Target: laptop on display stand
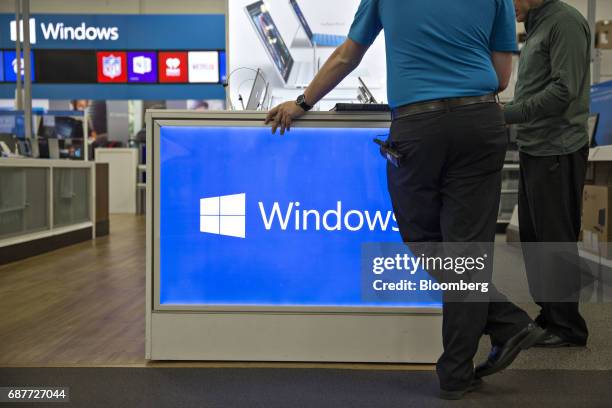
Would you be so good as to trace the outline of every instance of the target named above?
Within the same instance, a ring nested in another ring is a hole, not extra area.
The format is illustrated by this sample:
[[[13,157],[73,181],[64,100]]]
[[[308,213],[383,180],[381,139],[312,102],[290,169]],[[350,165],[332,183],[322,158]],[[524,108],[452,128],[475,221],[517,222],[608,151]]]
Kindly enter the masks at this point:
[[[261,69],[257,69],[256,75],[250,94],[249,98],[247,103],[246,110],[251,111],[260,110],[264,106],[266,95],[268,89],[268,85],[266,82]]]
[[[258,1],[249,5],[245,8],[248,18],[253,27],[285,88],[296,89],[303,89],[307,87],[314,77],[318,69],[318,63],[313,62],[299,62],[294,60],[289,50],[276,25],[263,1]],[[360,85],[357,76],[349,76],[338,85],[337,89],[358,89]],[[370,83],[370,88],[376,88],[380,85]]]
[[[302,28],[308,39],[308,45],[314,47],[338,47],[347,40],[347,36],[339,35],[325,34],[313,33],[299,5],[296,0],[290,0],[290,4]],[[298,43],[294,41],[293,45],[298,46]]]
[[[293,58],[276,25],[269,13],[263,1],[258,1],[245,8],[250,22],[262,43],[276,71],[287,88],[305,88],[315,76],[315,65],[311,62],[296,62]]]

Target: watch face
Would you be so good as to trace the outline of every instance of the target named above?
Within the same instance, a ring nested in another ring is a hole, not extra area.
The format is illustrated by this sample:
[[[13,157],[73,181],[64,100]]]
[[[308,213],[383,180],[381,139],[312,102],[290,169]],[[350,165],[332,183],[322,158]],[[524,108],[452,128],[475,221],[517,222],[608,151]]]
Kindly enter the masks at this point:
[[[308,105],[305,98],[305,95],[301,94],[297,99],[296,102],[303,110],[308,111],[313,108],[311,107],[313,106]]]

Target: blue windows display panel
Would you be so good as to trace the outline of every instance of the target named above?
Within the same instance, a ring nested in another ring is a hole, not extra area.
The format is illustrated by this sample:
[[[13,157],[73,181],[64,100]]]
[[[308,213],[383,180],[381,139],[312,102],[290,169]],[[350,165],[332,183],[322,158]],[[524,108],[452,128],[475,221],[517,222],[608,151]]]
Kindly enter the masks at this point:
[[[159,261],[158,302],[161,307],[185,306],[196,307],[222,306],[303,307],[436,307],[427,293],[417,293],[409,302],[396,304],[364,302],[361,295],[360,260],[362,243],[401,241],[386,188],[386,165],[372,139],[386,136],[387,128],[294,128],[286,136],[273,135],[267,127],[161,126],[159,132]]]

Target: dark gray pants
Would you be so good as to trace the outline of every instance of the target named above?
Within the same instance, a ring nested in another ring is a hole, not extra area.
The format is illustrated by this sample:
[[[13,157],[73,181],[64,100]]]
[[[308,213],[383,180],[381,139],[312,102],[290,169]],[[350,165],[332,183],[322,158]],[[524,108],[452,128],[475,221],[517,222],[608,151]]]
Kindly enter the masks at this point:
[[[391,128],[391,137],[405,157],[405,164],[400,169],[388,164],[388,186],[403,242],[474,242],[489,243],[494,241],[501,188],[501,176],[507,145],[507,139],[502,112],[497,104],[488,103],[462,107],[443,112],[422,114],[394,121]],[[491,284],[489,295],[496,302],[443,302],[443,341],[444,351],[436,366],[442,389],[449,390],[465,389],[473,378],[473,360],[482,334],[490,334],[493,344],[502,344],[532,321],[525,312],[505,299]]]
[[[541,308],[540,314],[536,320],[539,325],[567,340],[580,344],[586,344],[588,333],[586,324],[579,312],[579,297],[581,285],[581,265],[577,250],[577,241],[580,233],[582,200],[589,148],[587,146],[572,154],[556,156],[538,157],[520,153],[521,168],[519,194],[519,219],[520,237],[523,244],[527,275],[534,300]],[[561,262],[554,263],[556,256],[545,256],[554,247],[562,248],[565,257],[572,258]],[[529,243],[559,243],[556,245],[545,244],[541,248]]]

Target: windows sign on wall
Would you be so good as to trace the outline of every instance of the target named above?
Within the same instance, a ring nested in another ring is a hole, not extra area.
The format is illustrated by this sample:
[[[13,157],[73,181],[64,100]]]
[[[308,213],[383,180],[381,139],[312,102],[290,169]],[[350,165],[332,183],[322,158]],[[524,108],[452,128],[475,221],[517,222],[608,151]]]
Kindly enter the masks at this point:
[[[225,99],[225,90],[222,83],[225,72],[221,72],[226,40],[224,15],[199,14],[179,15],[119,15],[33,14],[28,22],[33,56],[32,72],[36,77],[36,83],[32,90],[33,97],[47,99],[67,99],[76,96],[93,99]],[[15,21],[15,14],[0,14],[0,64],[5,78],[0,77],[0,98],[12,98],[15,92],[14,83],[16,76],[10,63],[14,60],[17,71],[20,63],[14,56],[15,42],[24,24]],[[165,86],[169,84],[186,84],[187,86]]]

